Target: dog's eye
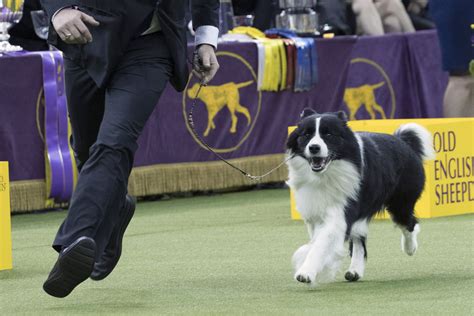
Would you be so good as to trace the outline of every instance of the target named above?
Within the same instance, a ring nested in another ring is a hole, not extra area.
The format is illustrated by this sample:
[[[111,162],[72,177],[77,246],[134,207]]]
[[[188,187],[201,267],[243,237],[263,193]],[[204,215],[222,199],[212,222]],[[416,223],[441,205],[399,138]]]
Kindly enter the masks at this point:
[[[328,130],[322,130],[321,129],[320,134],[326,136],[330,136],[332,135],[330,131]]]

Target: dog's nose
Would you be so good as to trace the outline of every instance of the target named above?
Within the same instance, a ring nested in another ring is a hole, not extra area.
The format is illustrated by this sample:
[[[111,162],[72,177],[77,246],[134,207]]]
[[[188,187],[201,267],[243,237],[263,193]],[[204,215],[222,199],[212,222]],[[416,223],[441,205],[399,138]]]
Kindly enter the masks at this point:
[[[309,151],[311,154],[315,154],[319,153],[320,149],[321,149],[320,145],[314,144],[313,144],[309,146]]]

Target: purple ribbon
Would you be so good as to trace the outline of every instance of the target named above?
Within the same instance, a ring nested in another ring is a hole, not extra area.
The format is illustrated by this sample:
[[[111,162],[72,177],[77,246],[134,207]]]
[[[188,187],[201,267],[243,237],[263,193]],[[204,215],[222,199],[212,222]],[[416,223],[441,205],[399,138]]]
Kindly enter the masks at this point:
[[[72,195],[74,183],[73,182],[73,164],[69,145],[68,122],[68,117],[67,102],[65,92],[63,55],[57,51],[53,52],[56,66],[56,75],[55,75],[57,91],[58,124],[59,147],[64,167],[63,184],[63,188],[61,196],[61,201],[68,201]]]
[[[64,181],[65,177],[64,172],[64,163],[61,151],[59,145],[59,140],[58,121],[59,117],[57,99],[57,88],[55,59],[53,53],[47,52],[36,52],[42,57],[43,71],[43,82],[45,102],[45,142],[48,160],[50,165],[51,180],[50,197],[62,199],[63,195]]]
[[[67,103],[64,86],[64,70],[62,54],[58,51],[47,51],[43,52],[17,52],[7,53],[10,56],[38,55],[42,58],[44,96],[45,100],[45,141],[47,158],[49,163],[50,182],[49,197],[53,198],[57,201],[67,201],[71,198],[74,184],[73,163],[69,148],[68,121]]]

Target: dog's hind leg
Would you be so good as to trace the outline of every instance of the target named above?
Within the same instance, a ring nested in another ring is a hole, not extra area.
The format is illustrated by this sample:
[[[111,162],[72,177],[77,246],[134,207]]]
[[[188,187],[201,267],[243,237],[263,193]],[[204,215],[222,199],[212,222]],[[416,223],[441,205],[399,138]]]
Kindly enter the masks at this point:
[[[208,136],[210,131],[213,129],[215,129],[214,118],[216,114],[215,111],[210,111],[209,109],[208,118],[208,123],[205,131],[203,135],[206,137]]]
[[[402,232],[401,243],[401,247],[404,252],[410,256],[412,256],[416,251],[418,247],[417,238],[418,233],[420,232],[420,228],[418,223],[417,222],[411,232],[407,229],[403,227],[401,228]]]
[[[364,102],[364,106],[369,115],[372,120],[376,119],[376,115],[372,107],[371,108],[371,104],[367,102]]]
[[[242,114],[246,117],[247,121],[247,126],[250,125],[251,121],[251,116],[247,108],[241,105],[242,104],[237,104],[236,110],[237,112]]]
[[[231,111],[230,111],[231,117],[231,124],[230,133],[236,133],[237,129],[238,118],[237,117],[235,113],[235,110]],[[230,108],[228,109],[230,110]]]
[[[309,221],[305,223],[306,225],[307,230],[309,237],[310,240],[312,240],[315,236],[317,233],[317,225],[314,223]]]
[[[374,101],[373,106],[374,109],[379,113],[380,113],[381,117],[384,119],[386,119],[386,116],[383,109],[379,104]]]
[[[351,263],[349,268],[345,274],[345,280],[352,282],[357,281],[363,277],[365,269],[365,262],[367,255],[365,240],[362,236],[361,238],[356,237],[352,239],[351,238],[350,243]]]
[[[387,207],[388,210],[392,217],[392,219],[400,228],[402,232],[401,241],[401,248],[404,252],[410,256],[414,255],[418,247],[417,236],[420,231],[418,221],[414,214],[414,203],[409,203],[409,205],[404,205],[400,202],[401,203],[393,203]]]
[[[349,268],[345,274],[345,279],[350,282],[358,280],[363,277],[365,269],[365,263],[367,256],[366,242],[368,230],[368,224],[367,220],[359,220],[354,223],[351,228],[350,237],[350,249],[351,263]]]

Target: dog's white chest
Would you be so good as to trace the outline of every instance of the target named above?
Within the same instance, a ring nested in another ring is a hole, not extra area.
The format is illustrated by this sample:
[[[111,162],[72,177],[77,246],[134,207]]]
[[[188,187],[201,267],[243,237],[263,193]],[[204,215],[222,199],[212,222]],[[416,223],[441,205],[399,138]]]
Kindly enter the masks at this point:
[[[319,222],[323,222],[332,214],[327,214],[333,209],[343,209],[350,198],[356,199],[360,184],[360,177],[358,172],[353,164],[342,161],[335,161],[331,167],[324,174],[314,174],[307,165],[306,161],[299,159],[294,159],[289,165],[289,179],[287,183],[291,188],[295,196],[297,210],[299,211],[303,219]]]
[[[344,206],[345,199],[336,198],[323,186],[311,186],[303,186],[294,191],[297,209],[300,213],[303,219],[318,222],[324,222],[328,216],[327,212],[334,207],[343,208]]]

